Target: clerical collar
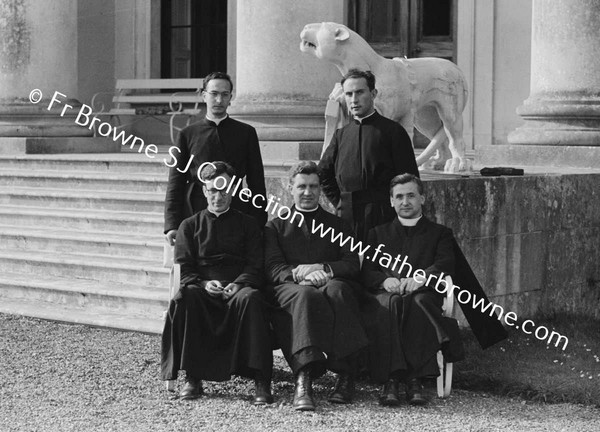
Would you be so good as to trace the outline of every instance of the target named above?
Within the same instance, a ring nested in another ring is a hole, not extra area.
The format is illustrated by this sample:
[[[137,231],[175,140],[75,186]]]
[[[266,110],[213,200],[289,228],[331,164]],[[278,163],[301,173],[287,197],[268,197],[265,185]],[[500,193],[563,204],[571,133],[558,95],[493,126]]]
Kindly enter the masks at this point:
[[[371,113],[363,117],[355,117],[355,120],[360,123],[362,123],[364,120],[369,118],[373,116],[376,112],[376,110],[373,110]]]
[[[402,226],[415,226],[422,217],[422,214],[418,216],[420,217],[408,219],[398,216],[398,218]]]
[[[311,213],[315,212],[319,209],[319,205],[318,205],[313,209],[307,209],[309,210],[299,208],[295,206],[295,209],[300,212],[305,213]]]
[[[225,210],[221,212],[217,212],[213,211],[209,208],[207,206],[207,211],[211,213],[212,214],[217,217],[217,218],[226,213],[230,210],[230,207],[229,207]]]
[[[206,116],[206,119],[214,123],[218,126],[222,121],[228,118],[228,117],[227,113],[226,116],[222,118],[218,119],[209,117],[208,113]]]

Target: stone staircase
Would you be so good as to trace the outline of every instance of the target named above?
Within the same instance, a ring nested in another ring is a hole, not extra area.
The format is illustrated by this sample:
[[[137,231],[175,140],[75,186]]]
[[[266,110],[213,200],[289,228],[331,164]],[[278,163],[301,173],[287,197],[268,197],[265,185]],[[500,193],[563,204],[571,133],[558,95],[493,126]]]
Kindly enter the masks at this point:
[[[0,155],[0,312],[18,314],[55,320],[155,333],[162,331],[162,314],[168,303],[168,269],[161,268],[163,240],[162,229],[164,196],[168,171],[160,156],[153,160],[136,153],[115,154],[47,155]]]
[[[33,155],[0,155],[0,312],[16,314],[54,320],[153,333],[162,332],[162,314],[168,304],[169,270],[162,268],[163,238],[163,209],[168,169],[163,162],[169,146],[159,146],[159,153],[154,160],[137,153]],[[318,157],[318,144],[288,145],[284,143],[272,143],[262,146],[263,155],[270,154],[274,159],[264,161],[268,191],[289,201],[286,174],[290,165],[303,156]]]

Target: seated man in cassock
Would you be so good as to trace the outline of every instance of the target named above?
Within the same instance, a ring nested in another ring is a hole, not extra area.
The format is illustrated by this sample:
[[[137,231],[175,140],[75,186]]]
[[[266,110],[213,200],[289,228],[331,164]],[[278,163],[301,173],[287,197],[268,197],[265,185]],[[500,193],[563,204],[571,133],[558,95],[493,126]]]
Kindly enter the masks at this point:
[[[357,255],[351,252],[347,242],[342,248],[327,236],[323,238],[315,232],[320,223],[325,230],[329,227],[346,236],[352,235],[349,226],[340,218],[329,213],[319,206],[320,182],[318,167],[312,162],[304,161],[292,167],[290,174],[290,188],[294,201],[294,206],[291,210],[291,218],[270,220],[264,229],[265,243],[265,267],[271,295],[277,308],[272,317],[273,328],[279,345],[295,376],[294,410],[313,411],[315,407],[312,390],[312,380],[319,377],[328,369],[338,373],[336,385],[329,397],[329,402],[346,404],[352,402],[358,352],[367,346],[368,340],[362,326],[357,296],[362,289],[356,282],[359,277],[359,260]]]
[[[162,337],[162,380],[176,379],[179,370],[186,371],[186,383],[180,394],[180,399],[196,399],[203,393],[202,380],[217,381],[229,380],[232,374],[255,379],[254,404],[259,405],[273,402],[270,387],[272,372],[272,346],[266,301],[260,291],[264,282],[261,232],[256,219],[230,207],[232,196],[225,190],[234,174],[234,169],[227,163],[218,161],[203,169],[201,174],[205,182],[203,188],[208,204],[207,208],[184,220],[178,228],[174,262],[181,264],[181,281],[180,290],[171,301]]]
[[[421,179],[411,174],[402,174],[392,178],[390,186],[390,201],[397,215],[392,221],[371,229],[368,236],[368,245],[382,245],[381,252],[375,251],[364,259],[362,273],[364,285],[374,296],[376,301],[368,302],[365,310],[366,318],[372,325],[373,332],[369,331],[372,341],[369,356],[369,367],[371,376],[375,381],[384,383],[380,403],[385,406],[400,405],[399,382],[405,382],[407,402],[412,405],[421,405],[427,403],[422,390],[422,378],[439,376],[436,354],[443,344],[458,341],[450,336],[457,332],[457,328],[451,328],[449,320],[442,317],[443,295],[436,291],[434,287],[440,274],[453,275],[455,260],[452,230],[422,216],[422,206],[425,200]],[[419,268],[427,275],[423,278],[412,274]],[[391,257],[397,257],[395,264],[390,266]]]

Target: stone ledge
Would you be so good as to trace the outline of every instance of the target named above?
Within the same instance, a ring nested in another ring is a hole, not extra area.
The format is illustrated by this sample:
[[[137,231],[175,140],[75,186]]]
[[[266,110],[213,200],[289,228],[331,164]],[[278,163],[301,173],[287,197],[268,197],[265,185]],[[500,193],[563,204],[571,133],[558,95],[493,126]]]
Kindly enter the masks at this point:
[[[484,146],[477,149],[476,158],[476,163],[483,166],[487,165],[502,166],[520,166],[524,165],[529,166],[540,166],[545,167],[549,171],[556,167],[596,168],[600,167],[600,141],[598,146],[559,146],[537,145],[515,145],[517,144]]]

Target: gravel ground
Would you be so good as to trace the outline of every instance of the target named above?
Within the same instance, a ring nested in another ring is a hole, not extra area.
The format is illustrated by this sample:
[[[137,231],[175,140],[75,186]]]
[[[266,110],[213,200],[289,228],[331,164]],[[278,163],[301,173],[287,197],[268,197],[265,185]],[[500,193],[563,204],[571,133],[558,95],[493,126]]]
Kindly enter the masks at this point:
[[[320,379],[315,387],[318,407],[315,413],[296,413],[290,407],[293,390],[291,375],[281,359],[277,359],[274,383],[275,404],[265,407],[255,407],[250,404],[253,384],[239,378],[225,383],[206,383],[207,396],[195,401],[182,401],[170,398],[159,378],[159,337],[56,323],[0,314],[0,431],[93,431],[260,431],[517,431],[600,431],[600,409],[569,404],[548,405],[486,394],[457,390],[446,400],[434,398],[428,407],[417,408],[404,405],[395,409],[383,409],[376,404],[377,387],[364,383],[360,384],[356,402],[349,406],[335,406],[324,401],[333,381],[330,375]]]

